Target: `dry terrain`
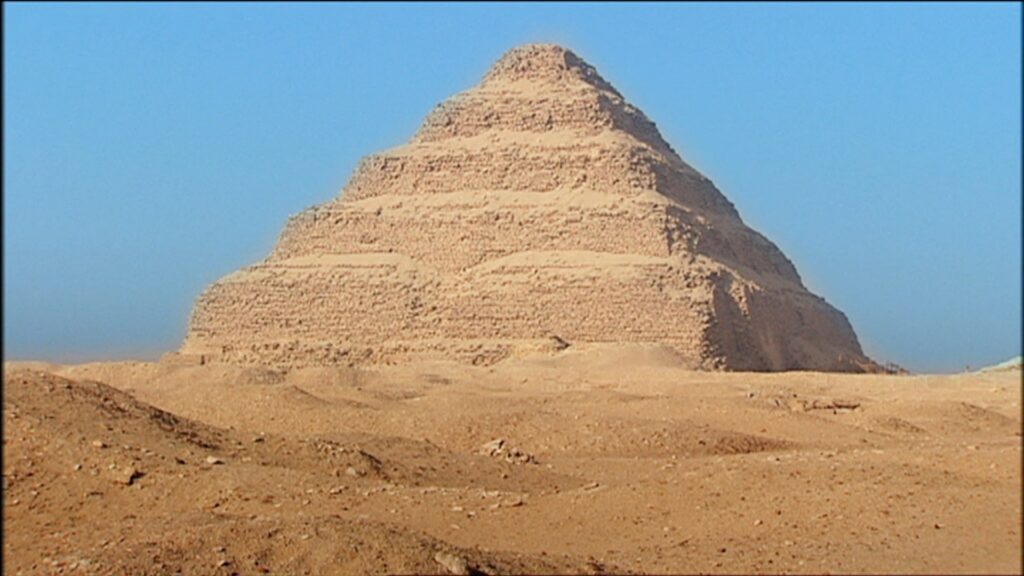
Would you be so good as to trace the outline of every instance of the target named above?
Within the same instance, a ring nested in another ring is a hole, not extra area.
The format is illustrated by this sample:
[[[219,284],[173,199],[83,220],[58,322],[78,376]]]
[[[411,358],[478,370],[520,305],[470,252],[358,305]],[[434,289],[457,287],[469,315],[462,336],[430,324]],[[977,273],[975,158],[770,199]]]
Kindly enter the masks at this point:
[[[487,367],[450,363],[279,371],[214,364],[104,363],[70,366],[7,362],[4,371],[4,573],[11,574],[654,573],[1021,573],[1021,372],[1017,369],[947,376],[898,376],[810,373],[712,373],[687,371],[667,346],[589,346],[512,358]]]

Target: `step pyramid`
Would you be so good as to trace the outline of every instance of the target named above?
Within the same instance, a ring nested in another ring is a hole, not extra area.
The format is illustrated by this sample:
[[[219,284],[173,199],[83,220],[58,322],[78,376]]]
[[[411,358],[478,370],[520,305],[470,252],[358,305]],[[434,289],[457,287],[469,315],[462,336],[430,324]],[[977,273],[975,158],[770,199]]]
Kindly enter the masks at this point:
[[[694,370],[873,370],[845,316],[804,287],[794,266],[772,242],[744,224],[735,208],[709,180],[681,159],[647,117],[573,52],[554,45],[525,45],[506,52],[476,86],[436,106],[409,143],[362,159],[340,196],[291,217],[269,257],[213,283],[197,299],[179,355],[186,358],[281,367],[404,362],[424,358],[443,358],[488,365],[511,356],[588,343],[653,343],[671,347]]]

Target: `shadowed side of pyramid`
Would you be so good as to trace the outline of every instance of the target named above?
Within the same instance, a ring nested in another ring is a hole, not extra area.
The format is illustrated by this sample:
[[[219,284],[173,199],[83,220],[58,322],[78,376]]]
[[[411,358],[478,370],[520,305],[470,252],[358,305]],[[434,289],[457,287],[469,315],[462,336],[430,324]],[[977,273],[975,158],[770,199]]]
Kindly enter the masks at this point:
[[[298,366],[314,364],[393,362],[437,356],[487,364],[515,354],[548,349],[553,334],[568,342],[651,342],[671,345],[693,368],[765,370],[859,370],[871,368],[846,317],[804,287],[793,265],[775,245],[743,223],[734,207],[707,179],[683,161],[662,138],[654,124],[577,55],[554,45],[530,45],[512,49],[493,66],[480,84],[437,106],[410,143],[364,158],[338,198],[292,217],[267,260],[235,273],[210,286],[197,300],[182,354],[232,362]]]

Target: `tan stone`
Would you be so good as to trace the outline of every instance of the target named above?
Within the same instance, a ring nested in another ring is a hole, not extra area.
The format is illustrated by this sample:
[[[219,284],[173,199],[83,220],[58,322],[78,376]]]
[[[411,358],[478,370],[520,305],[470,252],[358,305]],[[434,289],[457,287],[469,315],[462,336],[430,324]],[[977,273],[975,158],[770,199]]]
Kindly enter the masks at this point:
[[[552,337],[564,343],[658,343],[671,345],[692,368],[752,370],[802,369],[856,371],[874,368],[844,315],[804,287],[793,265],[774,244],[744,224],[734,207],[710,181],[684,162],[662,138],[654,124],[576,55],[555,45],[526,45],[504,54],[477,86],[437,106],[410,143],[364,158],[338,198],[291,217],[270,256],[213,284],[197,299],[181,354],[186,358],[281,367],[398,362],[425,357],[445,357],[487,365],[518,353],[552,351]]]

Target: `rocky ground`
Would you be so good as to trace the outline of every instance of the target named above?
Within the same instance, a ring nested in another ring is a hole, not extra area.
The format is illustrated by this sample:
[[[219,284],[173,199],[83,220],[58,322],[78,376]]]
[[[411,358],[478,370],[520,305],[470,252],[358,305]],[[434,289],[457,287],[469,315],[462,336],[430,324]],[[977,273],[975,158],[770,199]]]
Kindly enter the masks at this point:
[[[4,573],[15,574],[631,573],[1021,573],[1021,374],[1019,369],[946,376],[701,373],[674,368],[657,349],[573,349],[555,355],[511,360],[486,368],[441,363],[361,369],[306,369],[287,373],[213,365],[188,367],[154,363],[109,363],[68,366],[7,362],[4,371]]]

